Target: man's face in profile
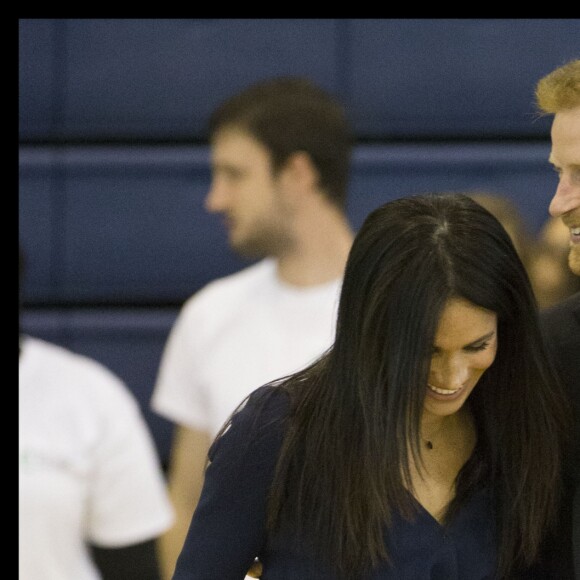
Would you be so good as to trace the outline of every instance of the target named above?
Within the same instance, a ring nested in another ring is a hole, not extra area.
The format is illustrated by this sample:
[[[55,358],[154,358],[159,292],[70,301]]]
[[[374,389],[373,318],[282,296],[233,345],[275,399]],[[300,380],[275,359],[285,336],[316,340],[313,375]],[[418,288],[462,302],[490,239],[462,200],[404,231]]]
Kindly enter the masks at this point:
[[[550,157],[550,161],[560,176],[556,192],[549,206],[550,214],[555,217],[559,217],[570,232],[570,241],[569,264],[570,268],[575,274],[580,275],[580,105],[572,109],[563,110],[555,115],[551,131],[552,147]]]

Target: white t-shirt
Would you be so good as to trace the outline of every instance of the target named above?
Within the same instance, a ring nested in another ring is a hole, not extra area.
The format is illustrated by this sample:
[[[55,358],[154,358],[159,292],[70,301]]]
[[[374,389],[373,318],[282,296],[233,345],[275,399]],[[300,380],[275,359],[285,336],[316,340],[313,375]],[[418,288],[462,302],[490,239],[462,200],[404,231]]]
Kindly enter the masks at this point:
[[[165,348],[151,402],[153,410],[175,423],[207,432],[213,437],[233,410],[251,391],[268,382],[300,369],[320,356],[333,343],[340,290],[342,279],[311,287],[296,287],[281,282],[277,277],[275,260],[268,258],[229,276],[211,282],[185,303],[171,332]]]
[[[96,580],[100,577],[90,558],[85,542],[104,547],[117,548],[155,538],[170,527],[174,516],[153,441],[137,404],[127,387],[112,372],[96,361],[35,338],[24,337],[19,360],[19,580]]]

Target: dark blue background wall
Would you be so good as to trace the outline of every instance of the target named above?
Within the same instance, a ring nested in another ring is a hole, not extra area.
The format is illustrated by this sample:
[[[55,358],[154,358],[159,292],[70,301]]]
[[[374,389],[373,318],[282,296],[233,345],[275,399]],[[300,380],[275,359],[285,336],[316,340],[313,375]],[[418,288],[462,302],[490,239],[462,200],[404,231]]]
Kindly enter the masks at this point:
[[[356,132],[362,138],[463,138],[546,136],[547,121],[534,121],[533,88],[537,79],[580,52],[580,19],[142,19],[87,19],[45,20],[20,20],[20,138],[25,140],[94,139],[192,140],[204,138],[208,114],[221,99],[259,78],[281,74],[307,75],[341,98],[349,109]]]

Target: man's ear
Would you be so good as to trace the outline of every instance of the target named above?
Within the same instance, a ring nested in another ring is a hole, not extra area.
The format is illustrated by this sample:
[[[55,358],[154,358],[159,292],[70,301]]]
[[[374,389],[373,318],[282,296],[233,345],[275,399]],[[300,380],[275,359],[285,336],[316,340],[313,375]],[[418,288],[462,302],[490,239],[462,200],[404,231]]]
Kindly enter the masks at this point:
[[[292,154],[287,160],[282,171],[284,177],[284,181],[289,191],[299,193],[312,190],[317,188],[319,179],[319,174],[309,154],[303,151],[299,151]]]

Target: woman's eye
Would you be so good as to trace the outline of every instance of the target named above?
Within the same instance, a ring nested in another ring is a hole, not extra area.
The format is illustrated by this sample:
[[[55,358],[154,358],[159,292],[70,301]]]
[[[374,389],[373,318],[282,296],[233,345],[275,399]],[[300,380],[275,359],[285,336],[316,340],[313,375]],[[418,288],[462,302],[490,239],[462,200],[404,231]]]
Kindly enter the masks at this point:
[[[484,350],[490,345],[489,341],[486,341],[486,342],[475,345],[471,345],[467,347],[466,346],[466,350],[473,352],[476,352]]]

